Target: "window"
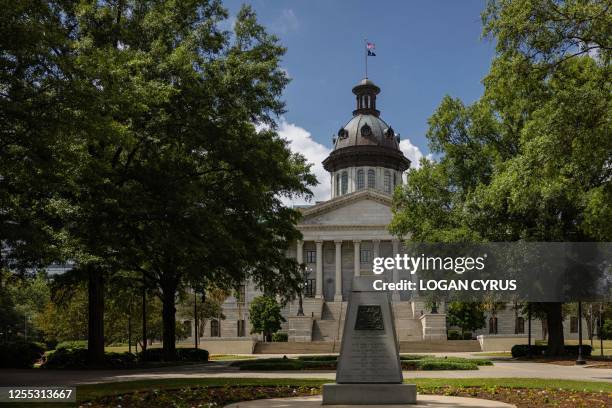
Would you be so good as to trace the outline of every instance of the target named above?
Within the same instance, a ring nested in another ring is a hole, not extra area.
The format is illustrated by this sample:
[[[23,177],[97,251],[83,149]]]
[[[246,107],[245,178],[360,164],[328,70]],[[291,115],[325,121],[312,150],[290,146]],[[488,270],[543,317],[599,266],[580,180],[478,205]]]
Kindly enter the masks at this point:
[[[371,169],[369,170],[368,171],[368,188],[370,188],[374,189],[376,186],[376,179],[375,170]]]
[[[578,331],[578,320],[576,316],[571,316],[570,319],[570,333],[577,333]]]
[[[243,337],[246,335],[245,332],[245,320],[238,320],[237,323],[237,336],[239,337]]]
[[[525,332],[525,321],[523,317],[517,317],[515,325],[515,334],[524,334]]]
[[[307,250],[306,253],[306,262],[309,263],[316,263],[316,251],[312,250]]]
[[[341,194],[346,194],[348,190],[348,174],[345,170],[342,174],[341,181]]]
[[[385,192],[390,193],[391,193],[391,175],[390,171],[386,170],[384,174],[384,188]]]
[[[336,177],[336,184],[335,186],[336,196],[339,196],[340,194],[340,187],[341,183],[340,174],[337,174]]]
[[[364,188],[365,186],[365,178],[364,171],[365,170],[361,169],[357,171],[357,189],[360,190]]]
[[[210,325],[211,333],[211,337],[220,337],[220,327],[219,320],[217,320],[213,319],[212,321],[211,319],[211,327]]]
[[[360,249],[360,262],[363,263],[367,263],[371,262],[372,254],[371,250],[366,249],[362,249],[361,251]]]
[[[489,334],[497,334],[498,332],[497,317],[491,317],[489,320]]]
[[[246,298],[246,285],[242,284],[244,285],[240,285],[238,290],[236,293],[236,299],[237,303],[244,303]]]
[[[394,172],[393,175],[393,185],[394,187],[397,186],[397,173]]]
[[[314,297],[315,291],[315,279],[306,279],[304,290],[304,296],[307,297]]]

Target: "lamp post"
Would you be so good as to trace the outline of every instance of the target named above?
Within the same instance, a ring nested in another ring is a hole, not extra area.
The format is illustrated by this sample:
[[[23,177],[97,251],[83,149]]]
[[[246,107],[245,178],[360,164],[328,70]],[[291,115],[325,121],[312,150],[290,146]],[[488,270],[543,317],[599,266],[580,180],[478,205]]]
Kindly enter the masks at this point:
[[[528,303],[528,345],[527,358],[530,359],[532,358],[532,350],[531,346],[532,340],[532,325],[531,327],[532,319],[532,307],[531,303]]]
[[[298,286],[299,303],[298,307],[297,316],[304,316],[303,305],[303,291],[306,286],[306,280],[310,270],[304,268],[302,271],[302,278]]]
[[[578,303],[578,326],[579,338],[578,357],[575,363],[577,365],[582,365],[586,364],[586,362],[583,357],[582,352],[582,324],[581,320],[582,316],[582,303],[580,300]]]

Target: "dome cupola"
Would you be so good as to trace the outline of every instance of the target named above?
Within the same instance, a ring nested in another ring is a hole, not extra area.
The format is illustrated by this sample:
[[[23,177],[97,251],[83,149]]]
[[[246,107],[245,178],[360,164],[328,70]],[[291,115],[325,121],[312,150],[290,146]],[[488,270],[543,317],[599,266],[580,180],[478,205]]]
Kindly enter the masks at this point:
[[[356,96],[356,108],[353,112],[353,116],[333,137],[333,150],[323,162],[324,168],[332,174],[332,198],[348,193],[368,188],[375,189],[390,194],[395,186],[401,183],[402,173],[410,167],[410,160],[405,157],[399,147],[400,137],[389,124],[380,118],[380,111],[376,109],[376,98],[381,89],[370,80],[366,78],[353,88],[353,92]]]

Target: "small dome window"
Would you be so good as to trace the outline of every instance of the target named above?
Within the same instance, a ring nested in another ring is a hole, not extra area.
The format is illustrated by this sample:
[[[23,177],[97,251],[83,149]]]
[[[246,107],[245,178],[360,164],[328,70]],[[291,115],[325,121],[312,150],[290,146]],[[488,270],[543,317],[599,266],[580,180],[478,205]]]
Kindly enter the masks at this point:
[[[347,193],[348,191],[348,174],[345,170],[342,174],[341,179],[341,194],[343,195]]]
[[[370,188],[374,189],[376,186],[376,177],[375,172],[373,169],[369,169],[368,172],[368,188]]]
[[[365,176],[364,171],[363,169],[359,169],[357,172],[357,189],[360,190],[364,188],[365,188]]]
[[[361,135],[365,137],[370,137],[372,134],[372,130],[370,126],[366,123],[361,128]]]

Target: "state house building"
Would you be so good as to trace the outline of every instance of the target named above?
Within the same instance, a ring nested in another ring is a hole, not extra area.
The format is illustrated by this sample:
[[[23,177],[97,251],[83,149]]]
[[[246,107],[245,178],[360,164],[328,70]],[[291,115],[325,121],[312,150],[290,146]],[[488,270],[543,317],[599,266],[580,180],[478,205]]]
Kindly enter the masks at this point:
[[[298,300],[284,307],[283,313],[286,319],[282,330],[288,334],[289,342],[324,341],[338,343],[341,339],[345,313],[353,276],[372,274],[372,259],[379,256],[388,257],[403,253],[402,242],[390,234],[388,227],[392,217],[391,208],[393,190],[402,182],[404,174],[412,165],[399,148],[400,137],[389,124],[382,119],[376,105],[380,88],[367,78],[351,89],[357,102],[351,118],[333,137],[333,150],[322,164],[330,175],[332,196],[330,200],[299,208],[303,215],[299,228],[304,239],[297,242],[288,255],[305,264],[308,274],[303,305],[304,316],[297,316]],[[446,315],[442,304],[434,314],[421,302],[411,301],[409,292],[395,292],[391,295],[397,334],[400,341],[447,340]],[[234,297],[228,298],[223,306],[225,319],[208,321],[201,335],[203,339],[221,338],[238,340],[245,337],[251,338],[248,317],[249,302],[260,293],[247,284],[239,303]],[[526,334],[526,320],[508,307],[493,316],[487,316],[487,326],[476,334]],[[387,282],[410,278],[407,272],[394,270],[385,272]],[[541,337],[542,329],[539,321],[533,321],[533,337]]]

